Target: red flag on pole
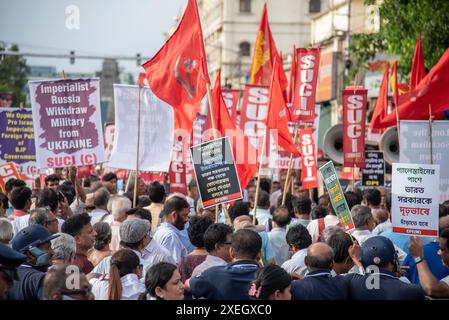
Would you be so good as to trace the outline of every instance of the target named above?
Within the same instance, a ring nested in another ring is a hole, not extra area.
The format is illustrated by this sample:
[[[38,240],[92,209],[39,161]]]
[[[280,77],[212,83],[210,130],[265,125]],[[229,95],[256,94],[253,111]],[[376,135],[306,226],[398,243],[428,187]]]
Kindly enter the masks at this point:
[[[388,85],[389,63],[385,62],[385,68],[383,78],[379,91],[378,97],[371,121],[369,126],[372,132],[382,131],[379,126],[381,121],[388,115],[387,111],[388,105]]]
[[[412,63],[412,67],[410,75],[410,80],[409,84],[410,90],[413,90],[420,82],[425,76],[425,65],[424,56],[421,45],[421,36],[419,33],[417,40],[415,48],[414,55]]]
[[[390,84],[393,94],[393,98],[395,106],[395,109],[399,104],[399,92],[397,74],[397,61],[395,61],[392,66],[390,77]]]
[[[269,86],[275,58],[279,56],[269,25],[266,2],[263,9],[263,10],[255,45],[254,50],[253,62],[252,63],[250,75],[250,84]],[[287,90],[287,80],[283,68],[280,74],[280,78],[282,91]]]
[[[414,120],[429,119],[429,104],[431,105],[433,114],[441,113],[449,109],[449,49],[447,49],[439,61],[430,71],[414,90],[407,94],[404,99],[401,99],[401,103],[398,110],[400,120]],[[396,124],[396,117],[394,113],[387,116],[381,123],[380,126],[385,128]]]
[[[143,64],[148,82],[151,89],[157,97],[169,104],[174,108],[175,114],[175,128],[183,128],[190,132],[193,126],[193,122],[196,116],[199,105],[206,92],[206,83],[210,83],[207,71],[206,58],[203,41],[201,26],[197,8],[196,0],[189,0],[182,18],[177,28],[173,34],[156,54],[152,59]]]
[[[221,73],[219,70],[212,93],[212,100],[213,112],[215,119],[216,130],[219,132],[222,137],[228,136],[231,142],[233,152],[241,188],[243,190],[247,185],[257,170],[257,165],[253,158],[257,153],[249,142],[248,138],[244,135],[243,131],[237,128],[232,120],[225,102],[222,95],[221,84],[220,77],[221,79]],[[210,113],[207,117],[211,117]]]
[[[277,57],[275,61],[272,78],[268,102],[268,114],[265,122],[269,130],[270,129],[276,129],[278,132],[278,145],[280,146],[290,153],[296,155],[300,154],[294,143],[288,128],[287,109],[285,103],[279,78],[279,70],[281,67],[279,58]]]
[[[288,98],[287,102],[292,103],[293,101],[294,85],[296,78],[296,56],[297,58],[296,49],[294,45],[293,47],[293,51],[291,64],[290,77],[288,87]]]

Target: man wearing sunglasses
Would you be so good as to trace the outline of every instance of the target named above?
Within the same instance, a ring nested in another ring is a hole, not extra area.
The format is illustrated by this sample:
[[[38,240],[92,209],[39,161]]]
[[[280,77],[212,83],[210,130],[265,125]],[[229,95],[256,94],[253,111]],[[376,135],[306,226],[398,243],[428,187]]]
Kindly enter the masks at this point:
[[[17,267],[22,264],[26,260],[26,256],[18,252],[3,244],[0,244],[0,300],[6,299],[6,291],[10,289],[13,285],[13,281],[18,279],[17,271]]]

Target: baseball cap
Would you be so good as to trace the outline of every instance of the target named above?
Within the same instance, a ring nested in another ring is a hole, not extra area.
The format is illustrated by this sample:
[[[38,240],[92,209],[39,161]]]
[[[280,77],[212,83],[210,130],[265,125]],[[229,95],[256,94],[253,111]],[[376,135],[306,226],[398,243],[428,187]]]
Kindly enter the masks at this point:
[[[0,243],[0,271],[5,273],[13,280],[18,280],[16,269],[21,264],[26,261],[26,256],[21,253],[16,251],[5,245]]]
[[[16,235],[12,241],[12,248],[17,251],[22,253],[26,251],[30,246],[37,246],[41,244],[49,242],[54,239],[61,236],[57,234],[52,236],[49,231],[41,225],[37,224],[33,224],[23,229],[18,233]]]
[[[383,266],[389,262],[393,262],[395,258],[396,249],[390,239],[382,236],[375,236],[368,239],[362,244],[361,249],[362,252],[361,257],[361,261],[364,267],[368,266],[373,265]]]
[[[128,243],[137,243],[143,239],[147,235],[151,228],[150,222],[146,220],[138,218],[132,218],[124,221],[120,226],[120,231],[119,229],[120,237],[121,241]]]

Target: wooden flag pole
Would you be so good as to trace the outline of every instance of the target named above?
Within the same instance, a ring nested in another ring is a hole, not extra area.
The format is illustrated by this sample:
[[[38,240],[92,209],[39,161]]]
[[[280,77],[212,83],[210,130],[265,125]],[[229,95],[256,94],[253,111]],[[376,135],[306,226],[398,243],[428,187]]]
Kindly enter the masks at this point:
[[[352,191],[356,190],[355,189],[355,168],[356,166],[354,162],[352,169]]]
[[[286,195],[288,187],[289,179],[291,174],[293,159],[293,153],[290,153],[290,156],[289,161],[287,174],[286,178],[282,195],[282,204],[280,205],[284,206],[285,205]],[[296,146],[296,142],[298,134],[299,129],[297,123],[295,123],[295,125],[294,132],[295,130],[293,141]]]
[[[136,207],[137,201],[137,195],[138,175],[139,169],[140,147],[140,143],[141,121],[141,87],[139,83],[138,87],[137,108],[137,141],[136,162],[136,171],[134,183],[133,198],[133,207]]]
[[[432,115],[432,111],[430,103],[429,106],[429,131],[430,149],[430,164],[433,164],[433,145],[432,122],[433,118]]]
[[[212,99],[210,83],[207,82],[206,85],[208,100],[209,110],[210,116],[214,139],[217,139],[217,135],[216,128],[214,113],[212,103]],[[219,211],[219,207],[217,204],[215,207],[215,223],[218,223]]]
[[[257,177],[258,177],[256,185],[256,191],[254,203],[253,214],[253,223],[255,226],[256,222],[256,213],[259,196],[261,174],[263,162],[266,146],[267,135],[268,129],[268,125],[266,125],[264,132],[262,147],[261,153],[259,161],[260,161],[259,166],[258,173]]]

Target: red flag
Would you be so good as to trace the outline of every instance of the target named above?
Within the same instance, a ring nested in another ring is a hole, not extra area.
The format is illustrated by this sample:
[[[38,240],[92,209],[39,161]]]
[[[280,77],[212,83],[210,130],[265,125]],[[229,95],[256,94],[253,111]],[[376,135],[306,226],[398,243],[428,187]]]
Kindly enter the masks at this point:
[[[212,93],[212,103],[216,129],[222,137],[228,136],[231,142],[233,152],[240,183],[242,191],[247,185],[252,177],[257,171],[257,165],[255,159],[251,159],[251,155],[255,155],[257,153],[249,142],[248,138],[244,135],[243,131],[237,128],[232,120],[222,94],[220,79],[221,77],[221,73],[219,70]],[[207,117],[211,117],[210,113]]]
[[[278,132],[278,145],[285,149],[287,151],[296,155],[300,154],[296,148],[288,128],[287,115],[287,109],[285,103],[279,78],[280,60],[278,57],[275,61],[272,78],[268,102],[268,114],[265,122],[269,130],[270,129],[276,129]]]
[[[393,94],[393,98],[395,106],[395,109],[399,104],[399,91],[398,87],[397,70],[397,61],[395,61],[392,66],[390,77],[390,84]]]
[[[380,122],[388,115],[387,111],[388,105],[388,84],[389,62],[385,62],[385,68],[383,78],[379,91],[378,97],[371,121],[369,126],[372,132],[379,131],[382,129],[379,126]]]
[[[449,49],[447,49],[439,61],[430,71],[414,90],[407,94],[406,98],[401,103],[398,110],[400,120],[417,120],[428,119],[429,117],[428,108],[430,103],[433,114],[441,113],[449,109]],[[396,124],[396,118],[394,112],[385,118],[381,123],[381,127],[389,127]]]
[[[250,76],[250,84],[269,86],[275,58],[279,56],[269,25],[266,2],[263,9],[256,41],[254,49],[254,53]],[[282,91],[287,90],[287,80],[283,68],[280,74],[280,78]]]
[[[201,27],[197,7],[196,0],[189,0],[183,16],[177,28],[173,34],[156,54],[152,59],[143,64],[148,82],[151,89],[159,98],[172,106],[175,112],[175,128],[182,128],[191,131],[196,114],[200,103],[206,92],[206,84],[210,83],[207,71],[206,58],[204,47]]]
[[[410,82],[409,84],[410,90],[413,90],[420,82],[425,76],[425,67],[424,56],[421,45],[421,36],[419,33],[415,48],[414,55],[412,63],[412,67],[410,75]]]
[[[365,130],[367,95],[367,90],[362,87],[347,87],[343,92],[343,139],[344,161],[344,167],[351,167],[356,166],[360,168],[365,168]]]
[[[315,153],[315,144],[313,140],[313,132],[312,128],[308,127],[300,130],[299,138],[301,151],[301,168],[302,176],[301,174],[302,185],[302,189],[309,189],[318,187],[317,171]]]
[[[291,111],[292,115],[292,120],[296,122],[302,121],[307,122],[313,122],[315,116],[315,101],[317,84],[321,49],[317,48],[305,49],[307,48],[300,48],[296,50],[297,60],[298,61],[295,72],[296,72],[295,92],[293,102],[293,106]]]

